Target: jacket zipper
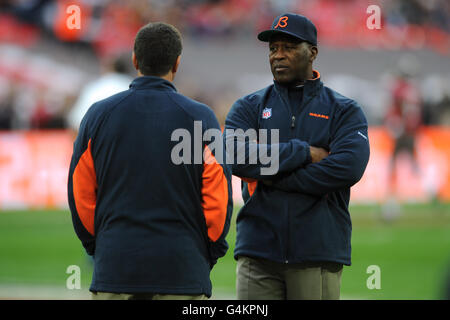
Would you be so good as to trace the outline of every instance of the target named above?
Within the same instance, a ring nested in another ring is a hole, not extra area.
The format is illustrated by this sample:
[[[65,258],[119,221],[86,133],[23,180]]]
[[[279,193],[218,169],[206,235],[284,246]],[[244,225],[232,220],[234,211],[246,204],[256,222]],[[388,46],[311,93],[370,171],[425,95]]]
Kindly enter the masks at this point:
[[[287,221],[286,240],[286,244],[284,250],[284,256],[282,257],[283,261],[285,264],[289,263],[288,257],[289,237],[289,211],[287,214]],[[286,101],[282,93],[280,91],[280,97],[282,101],[288,109],[291,117],[291,128],[292,130],[295,126],[295,118],[294,113],[290,105],[289,100],[289,99]]]
[[[316,95],[314,93],[304,104],[300,106],[299,111],[301,112],[312,100]],[[292,115],[291,122],[291,129],[294,129],[295,127],[295,121],[296,119],[295,115]]]
[[[290,235],[290,217],[291,215],[288,209],[287,224],[287,241],[285,251],[284,263],[287,264],[289,263],[289,255]],[[301,104],[299,108],[299,113],[297,114],[300,114],[312,100],[316,95],[317,94],[313,94],[306,102]],[[290,109],[292,113],[291,122],[291,130],[295,130],[295,122],[296,118],[294,114],[295,114],[295,110]],[[289,103],[288,106],[290,107]]]

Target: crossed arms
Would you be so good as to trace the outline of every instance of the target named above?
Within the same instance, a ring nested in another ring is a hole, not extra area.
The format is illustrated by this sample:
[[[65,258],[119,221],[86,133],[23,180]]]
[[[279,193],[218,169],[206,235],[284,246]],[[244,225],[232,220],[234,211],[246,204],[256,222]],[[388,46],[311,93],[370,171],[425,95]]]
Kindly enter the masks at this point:
[[[329,150],[315,146],[311,146],[305,141],[294,139],[281,143],[265,145],[257,144],[253,141],[244,141],[233,136],[226,135],[227,129],[241,129],[246,130],[257,127],[257,117],[251,105],[243,100],[239,100],[233,106],[226,120],[225,137],[228,146],[232,141],[238,146],[232,150],[239,152],[245,151],[246,161],[242,163],[233,162],[232,167],[233,174],[248,181],[255,180],[287,192],[297,192],[319,196],[345,188],[349,188],[360,180],[367,165],[370,151],[367,135],[367,122],[361,108],[355,104],[347,105],[336,111],[332,126]],[[251,147],[255,151],[264,148],[270,151],[278,150],[278,171],[272,175],[262,175],[260,169],[265,166],[259,162],[253,164],[248,161],[251,154]],[[236,161],[236,153],[232,156]]]

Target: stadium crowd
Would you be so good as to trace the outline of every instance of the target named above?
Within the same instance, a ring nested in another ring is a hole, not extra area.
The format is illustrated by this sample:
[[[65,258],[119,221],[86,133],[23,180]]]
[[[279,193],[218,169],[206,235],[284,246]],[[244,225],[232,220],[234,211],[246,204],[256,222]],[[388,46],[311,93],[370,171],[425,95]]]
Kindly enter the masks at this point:
[[[263,29],[272,22],[272,18],[280,12],[300,12],[313,20],[320,31],[322,44],[330,43],[336,46],[366,46],[369,40],[373,45],[391,49],[401,46],[422,47],[427,44],[431,45],[434,49],[448,53],[448,38],[450,30],[450,3],[445,0],[394,0],[390,1],[370,0],[345,0],[341,1],[319,0],[312,1],[298,0],[116,0],[97,0],[93,1],[81,0],[2,0],[0,4],[2,27],[0,38],[5,38],[18,27],[14,19],[17,18],[28,26],[53,35],[62,41],[79,41],[91,44],[99,55],[110,54],[129,47],[133,40],[133,36],[138,28],[149,21],[165,21],[174,25],[185,34],[200,36],[235,36],[245,35],[250,36]],[[381,6],[383,31],[376,34],[378,41],[374,41],[365,30],[358,31],[357,25],[365,24],[367,6],[375,4]],[[83,29],[76,31],[65,29],[66,8],[74,3],[82,9]],[[27,38],[33,38],[33,31],[22,27],[22,32],[28,31]]]
[[[86,82],[100,75],[79,70],[75,67],[55,61],[51,52],[36,55],[31,49],[42,43],[51,42],[58,52],[69,52],[73,50],[90,51],[98,65],[122,55],[128,56],[137,30],[148,21],[164,21],[175,25],[185,36],[197,39],[243,39],[251,37],[271,23],[274,15],[288,11],[300,12],[311,18],[317,26],[321,35],[319,44],[341,49],[352,48],[363,51],[374,47],[383,50],[407,50],[430,49],[447,56],[450,48],[450,3],[445,0],[404,0],[382,1],[354,0],[337,1],[273,0],[99,0],[92,1],[79,0],[2,0],[0,4],[0,129],[68,128],[68,116]],[[450,95],[449,80],[439,75],[428,75],[418,83],[421,94],[422,116],[424,124],[437,124],[450,125]],[[217,111],[219,120],[223,120],[225,114],[236,96],[228,92],[226,98],[200,90],[186,89],[192,92],[183,92],[209,104]],[[366,9],[368,5],[378,3],[382,9],[382,29],[376,33],[368,33],[367,28],[354,28],[359,24],[364,25],[368,15]],[[69,3],[80,5],[82,15],[82,28],[78,30],[68,30],[65,23],[67,16],[66,9]],[[381,124],[381,117],[372,117],[369,110],[369,123]],[[129,77],[134,75],[132,71],[128,70]],[[384,92],[389,96],[389,87]],[[376,85],[386,87],[385,83]]]

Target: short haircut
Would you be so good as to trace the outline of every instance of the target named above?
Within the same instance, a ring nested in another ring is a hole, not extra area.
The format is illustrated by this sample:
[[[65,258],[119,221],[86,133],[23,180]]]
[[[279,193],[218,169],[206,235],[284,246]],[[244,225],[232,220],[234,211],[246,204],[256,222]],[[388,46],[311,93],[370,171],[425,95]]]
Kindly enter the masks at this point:
[[[138,32],[135,39],[134,50],[139,70],[143,75],[152,76],[161,76],[165,75],[171,70],[182,51],[182,42],[180,32],[172,25],[160,22],[150,23],[142,27]]]

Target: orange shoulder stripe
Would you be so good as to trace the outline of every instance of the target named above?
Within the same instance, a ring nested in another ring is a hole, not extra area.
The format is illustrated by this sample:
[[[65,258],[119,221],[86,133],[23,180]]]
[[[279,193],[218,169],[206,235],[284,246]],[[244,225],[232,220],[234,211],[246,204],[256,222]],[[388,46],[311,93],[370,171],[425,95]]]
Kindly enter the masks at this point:
[[[212,242],[217,241],[222,234],[225,223],[229,196],[228,193],[228,182],[221,166],[217,161],[207,145],[204,151],[204,167],[202,181],[202,205],[209,237]]]
[[[91,235],[95,235],[94,226],[94,216],[96,204],[96,198],[97,182],[93,159],[91,151],[91,139],[90,139],[86,150],[80,158],[73,174],[73,191],[76,208],[80,219],[83,225]]]

